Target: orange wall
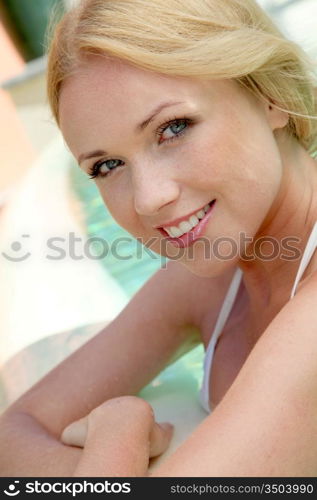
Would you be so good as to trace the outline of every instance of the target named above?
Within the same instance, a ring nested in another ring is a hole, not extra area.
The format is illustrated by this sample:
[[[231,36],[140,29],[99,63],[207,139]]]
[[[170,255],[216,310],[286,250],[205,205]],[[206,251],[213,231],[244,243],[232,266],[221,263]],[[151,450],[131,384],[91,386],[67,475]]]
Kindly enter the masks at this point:
[[[0,81],[10,78],[20,73],[23,69],[25,65],[23,60],[16,50],[5,30],[5,28],[0,20]]]
[[[35,153],[20,120],[11,97],[7,91],[0,89],[0,192],[10,187],[14,182],[18,181],[31,163],[35,157]],[[23,71],[25,64],[23,60],[16,50],[5,30],[0,20],[0,81],[4,81],[17,75]]]

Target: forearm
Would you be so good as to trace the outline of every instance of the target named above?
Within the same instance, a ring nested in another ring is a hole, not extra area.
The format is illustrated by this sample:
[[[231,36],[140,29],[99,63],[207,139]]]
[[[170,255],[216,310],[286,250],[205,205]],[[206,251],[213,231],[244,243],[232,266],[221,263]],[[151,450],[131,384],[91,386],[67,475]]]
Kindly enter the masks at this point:
[[[148,403],[140,398],[127,396],[108,401],[92,411],[87,417],[76,422],[68,429],[68,438],[70,442],[73,436],[77,442],[81,440],[80,444],[84,447],[81,458],[74,472],[74,477],[143,477],[148,475],[149,459],[163,453],[169,445],[173,430],[172,426],[166,423],[162,424],[155,422],[152,408]]]
[[[4,414],[0,417],[0,477],[8,476],[43,477],[47,476],[51,477],[56,476],[71,476],[74,471],[81,456],[82,450],[78,448],[63,445],[59,440],[51,435],[31,416],[26,414],[9,412]]]

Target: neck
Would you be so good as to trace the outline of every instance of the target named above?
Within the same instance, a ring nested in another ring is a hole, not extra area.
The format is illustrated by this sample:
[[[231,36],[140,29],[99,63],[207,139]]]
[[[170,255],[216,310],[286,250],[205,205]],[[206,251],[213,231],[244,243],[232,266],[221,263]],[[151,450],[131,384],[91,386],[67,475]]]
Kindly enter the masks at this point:
[[[317,219],[317,162],[295,140],[282,138],[279,143],[283,167],[283,174],[279,192],[270,210],[246,252],[239,262],[239,266],[243,272],[243,278],[251,317],[256,321],[260,311],[266,311],[275,315],[289,299],[298,268],[310,234]],[[317,265],[317,255],[315,255],[307,268],[303,278]],[[256,242],[263,237],[261,248]]]

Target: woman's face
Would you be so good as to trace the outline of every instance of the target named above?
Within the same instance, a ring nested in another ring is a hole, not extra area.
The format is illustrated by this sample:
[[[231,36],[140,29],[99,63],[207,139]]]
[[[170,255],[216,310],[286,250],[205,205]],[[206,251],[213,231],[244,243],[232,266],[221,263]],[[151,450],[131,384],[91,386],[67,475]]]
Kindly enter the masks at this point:
[[[237,261],[238,255],[233,256],[234,242],[241,248],[241,233],[253,238],[262,224],[267,222],[273,202],[277,196],[282,176],[282,164],[274,133],[275,128],[282,127],[280,115],[233,81],[206,81],[166,76],[148,72],[118,61],[112,61],[93,55],[77,72],[64,83],[60,101],[60,126],[67,144],[83,170],[94,177],[104,202],[117,222],[131,234],[149,245],[152,250],[172,258],[178,259],[196,274],[206,276],[216,275],[229,265]],[[179,222],[183,219],[192,225],[198,224],[194,230]],[[207,215],[200,211],[210,203],[214,202]],[[216,251],[217,259],[210,254]],[[168,232],[174,236],[169,240]]]

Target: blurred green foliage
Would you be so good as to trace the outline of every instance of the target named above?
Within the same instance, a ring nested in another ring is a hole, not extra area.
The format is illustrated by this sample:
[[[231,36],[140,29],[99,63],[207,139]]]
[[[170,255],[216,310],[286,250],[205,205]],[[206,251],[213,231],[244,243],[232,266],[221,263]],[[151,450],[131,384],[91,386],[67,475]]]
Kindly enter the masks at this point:
[[[20,47],[23,57],[27,61],[40,57],[45,53],[45,46],[46,32],[52,18],[59,17],[64,11],[64,5],[63,0],[2,0],[2,5],[6,12],[15,31],[15,34],[20,42]]]

